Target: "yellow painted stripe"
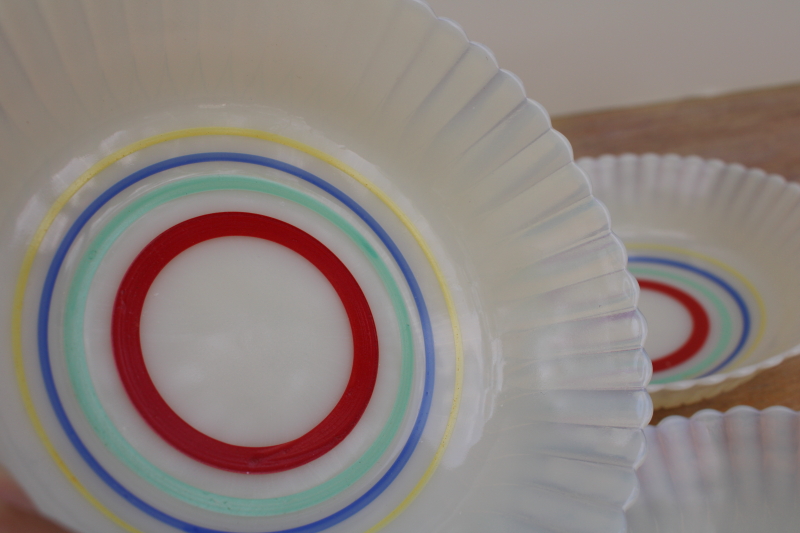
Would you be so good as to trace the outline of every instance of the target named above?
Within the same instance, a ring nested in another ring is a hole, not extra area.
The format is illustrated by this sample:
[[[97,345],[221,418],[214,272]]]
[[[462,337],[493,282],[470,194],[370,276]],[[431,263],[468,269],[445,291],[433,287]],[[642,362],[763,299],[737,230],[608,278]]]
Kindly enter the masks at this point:
[[[138,141],[103,158],[78,177],[55,201],[36,230],[24,256],[14,295],[12,317],[12,345],[15,373],[25,409],[37,434],[51,458],[80,494],[110,520],[130,533],[144,533],[125,522],[110,511],[89,492],[69,469],[50,440],[38,416],[28,387],[23,355],[22,336],[23,308],[28,280],[39,248],[46,234],[60,211],[81,188],[101,172],[124,157],[151,146],[173,140],[192,137],[222,135],[254,138],[286,146],[314,157],[343,172],[361,184],[382,201],[398,218],[411,234],[429,262],[442,292],[450,318],[455,348],[455,379],[453,399],[448,420],[443,437],[433,459],[417,484],[401,503],[387,516],[366,533],[374,533],[396,518],[419,494],[427,483],[440,463],[454,430],[461,398],[463,377],[463,355],[462,338],[454,301],[447,285],[444,274],[432,251],[407,215],[381,190],[356,170],[322,151],[284,136],[252,129],[225,127],[200,127],[173,131]]]

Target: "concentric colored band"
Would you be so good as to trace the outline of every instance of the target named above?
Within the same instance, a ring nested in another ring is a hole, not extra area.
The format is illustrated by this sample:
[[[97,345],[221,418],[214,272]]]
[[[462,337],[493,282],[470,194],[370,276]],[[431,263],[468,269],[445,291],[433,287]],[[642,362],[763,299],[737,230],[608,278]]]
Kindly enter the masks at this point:
[[[730,345],[733,334],[732,319],[725,304],[711,290],[689,278],[671,272],[644,268],[633,265],[629,269],[636,277],[645,276],[658,279],[668,279],[684,286],[689,287],[701,294],[710,302],[719,318],[719,337],[713,349],[700,361],[692,367],[677,374],[671,375],[667,378],[661,378],[655,377],[651,380],[651,384],[661,384],[679,380],[692,378],[702,373],[717,361],[724,357],[726,348]]]
[[[759,316],[758,324],[754,336],[747,349],[738,360],[745,361],[759,345],[766,331],[767,313],[766,307],[760,293],[749,279],[727,264],[717,259],[690,249],[667,245],[649,243],[625,242],[626,249],[645,255],[646,251],[655,252],[662,252],[694,258],[707,263],[727,273],[744,287],[752,297]]]
[[[298,533],[322,531],[355,514],[380,495],[397,476],[410,458],[422,434],[430,407],[432,396],[434,363],[435,359],[432,341],[432,329],[420,288],[403,255],[382,227],[351,198],[328,183],[301,169],[276,160],[244,154],[224,153],[207,153],[179,157],[160,162],[134,173],[118,182],[99,196],[75,221],[66,234],[55,254],[45,280],[40,307],[38,334],[43,376],[52,405],[63,428],[80,455],[104,482],[127,501],[152,517],[178,529],[202,533],[218,533],[218,531],[182,521],[153,507],[131,493],[112,477],[89,452],[72,426],[61,404],[52,376],[49,359],[48,334],[49,309],[56,278],[69,249],[82,228],[103,205],[128,187],[156,173],[188,164],[215,161],[229,161],[255,164],[284,171],[321,188],[338,199],[364,220],[383,242],[398,264],[415,298],[420,316],[426,350],[426,371],[422,402],[417,419],[407,442],[397,459],[378,482],[362,496],[343,509],[327,517],[307,525],[285,530]]]
[[[218,212],[191,218],[164,231],[144,248],[129,267],[118,289],[112,317],[112,344],[119,375],[131,401],[148,424],[165,440],[188,456],[214,467],[241,473],[271,473],[297,468],[325,454],[343,440],[357,424],[366,409],[373,392],[378,370],[378,344],[377,331],[369,304],[357,281],[338,257],[314,237],[290,224],[267,216],[241,212]],[[318,269],[331,284],[342,302],[351,327],[353,343],[353,357],[351,374],[343,394],[331,412],[313,429],[294,440],[270,446],[248,447],[229,444],[204,434],[189,424],[170,407],[158,391],[147,369],[141,345],[140,322],[146,297],[157,276],[178,255],[201,242],[229,236],[253,237],[277,243],[301,255]]]
[[[713,282],[719,286],[730,295],[735,302],[740,312],[742,320],[742,332],[735,347],[727,357],[721,362],[711,369],[698,377],[705,377],[717,372],[729,364],[740,353],[747,342],[750,332],[751,325],[750,316],[747,306],[744,300],[735,288],[718,276],[704,269],[676,260],[645,256],[634,256],[629,258],[629,263],[659,264],[689,271]]]
[[[243,516],[269,516],[295,512],[320,503],[346,489],[374,466],[393,440],[405,415],[410,396],[413,374],[413,342],[409,319],[402,296],[392,275],[378,253],[362,235],[339,214],[316,199],[284,185],[260,178],[237,176],[207,176],[186,179],[167,184],[133,201],[104,226],[84,253],[74,275],[67,297],[65,319],[65,356],[75,395],[91,426],[116,457],[150,483],[169,495],[195,506],[219,513]],[[236,190],[275,196],[305,207],[325,218],[349,236],[364,253],[378,273],[390,296],[400,329],[402,354],[400,380],[395,402],[385,426],[364,455],[337,476],[319,485],[298,493],[280,497],[261,499],[233,498],[207,492],[173,478],[154,466],[138,453],[115,428],[102,406],[89,373],[84,346],[84,318],[89,289],[94,275],[109,250],[128,227],[151,210],[173,200],[195,194],[225,190]]]
[[[83,175],[65,191],[48,213],[38,229],[25,255],[15,294],[12,322],[12,343],[15,359],[15,370],[24,404],[36,431],[51,456],[80,493],[112,521],[129,531],[138,531],[117,517],[88,492],[69,470],[51,443],[36,413],[27,384],[22,353],[22,312],[28,278],[39,246],[56,215],[73,195],[89,180],[110,164],[139,149],[172,139],[201,135],[221,135],[228,134],[254,137],[291,146],[332,164],[366,186],[391,208],[413,235],[429,260],[442,290],[450,316],[456,348],[456,381],[453,406],[443,438],[431,463],[416,486],[401,504],[369,531],[375,531],[399,514],[416,496],[432,475],[440,461],[455,425],[463,375],[463,351],[454,304],[444,281],[444,277],[430,250],[410,222],[388,198],[353,170],[316,150],[284,138],[251,130],[241,130],[233,128],[198,128],[154,137],[117,152],[99,162]],[[375,498],[366,494],[349,507],[321,521],[291,531],[320,531],[356,513]],[[41,331],[47,332],[48,313],[40,313],[40,359],[43,369],[43,377],[48,387],[48,395],[52,401],[57,399],[49,366],[46,333],[42,338]],[[153,509],[131,494],[127,496],[128,502],[141,504],[152,510],[156,518],[181,529],[187,526],[194,531],[202,530]],[[404,449],[396,463],[374,489],[381,493],[387,486],[381,483],[389,477],[396,476],[396,468],[401,468],[413,451],[413,447]],[[56,408],[56,415],[69,436],[86,460],[85,450],[66,419],[64,411]],[[68,233],[73,240],[80,229],[88,220],[79,218]],[[45,281],[52,289],[58,269],[51,268]],[[115,489],[124,490],[101,469],[100,476]],[[49,307],[50,296],[43,294],[40,310]],[[427,317],[427,311],[415,292],[418,310]],[[374,222],[366,212],[356,211],[367,223]],[[389,238],[390,251],[394,256],[396,248]],[[430,340],[423,327],[427,352]],[[432,371],[433,359],[426,359],[426,364]],[[330,193],[335,196],[342,193],[337,189]],[[53,264],[63,262],[63,254]],[[378,232],[381,239],[389,236]],[[414,431],[423,429],[415,425]]]
[[[681,346],[672,352],[652,361],[653,372],[660,372],[679,365],[688,360],[701,350],[708,337],[710,327],[708,315],[698,301],[687,293],[673,286],[650,280],[638,279],[641,290],[649,290],[661,293],[679,302],[689,313],[692,320],[692,328],[689,336]]]

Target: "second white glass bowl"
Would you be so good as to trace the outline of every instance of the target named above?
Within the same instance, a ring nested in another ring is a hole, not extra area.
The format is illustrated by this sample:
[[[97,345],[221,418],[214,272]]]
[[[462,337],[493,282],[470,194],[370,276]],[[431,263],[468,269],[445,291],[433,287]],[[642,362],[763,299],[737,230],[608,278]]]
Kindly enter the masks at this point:
[[[777,176],[731,164],[694,157],[649,154],[584,158],[577,162],[590,176],[594,194],[607,205],[615,232],[622,238],[629,252],[629,269],[638,279],[642,290],[639,306],[648,321],[647,352],[653,358],[654,377],[648,388],[656,407],[670,407],[697,401],[730,389],[754,376],[757,371],[780,364],[785,358],[800,354],[800,186]]]

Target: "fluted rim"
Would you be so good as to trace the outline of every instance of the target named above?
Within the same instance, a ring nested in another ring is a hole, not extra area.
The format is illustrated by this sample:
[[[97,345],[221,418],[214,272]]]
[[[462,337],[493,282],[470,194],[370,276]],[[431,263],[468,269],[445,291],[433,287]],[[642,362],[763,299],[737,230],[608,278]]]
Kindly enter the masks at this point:
[[[798,479],[798,413],[785,407],[775,406],[762,410],[746,406],[737,406],[724,413],[709,409],[700,410],[690,418],[671,416],[646,429],[649,454],[637,473],[641,488],[640,499],[627,511],[632,533],[646,533],[656,531],[791,531],[796,524],[800,494]]]

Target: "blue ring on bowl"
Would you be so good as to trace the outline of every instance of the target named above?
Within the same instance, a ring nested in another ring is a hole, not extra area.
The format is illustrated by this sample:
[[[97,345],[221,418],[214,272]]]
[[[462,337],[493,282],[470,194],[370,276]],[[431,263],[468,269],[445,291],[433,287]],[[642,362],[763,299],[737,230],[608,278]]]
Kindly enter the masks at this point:
[[[59,422],[73,446],[86,463],[108,486],[129,503],[162,523],[190,533],[231,533],[188,523],[156,509],[130,492],[104,469],[85,446],[69,420],[57,391],[50,363],[49,344],[49,313],[57,276],[69,250],[82,229],[103,206],[118,194],[134,184],[160,172],[191,164],[219,161],[247,163],[275,169],[297,177],[321,189],[344,204],[366,223],[387,248],[406,279],[418,310],[423,334],[425,357],[425,375],[421,405],[410,435],[398,456],[384,475],[360,497],[335,513],[314,522],[293,528],[276,531],[269,533],[316,533],[334,526],[357,513],[377,498],[398,476],[416,449],[427,421],[432,401],[435,372],[435,351],[432,325],[422,291],[407,261],[393,240],[377,221],[359,204],[344,192],[317,176],[290,164],[266,157],[230,152],[207,152],[171,158],[148,166],[127,176],[110,187],[96,198],[75,220],[61,241],[48,269],[40,301],[37,325],[37,336],[40,366],[47,395]]]
[[[658,257],[644,256],[633,256],[628,259],[629,263],[644,263],[659,264],[673,267],[689,271],[705,278],[715,283],[732,297],[740,311],[742,318],[742,331],[738,343],[730,354],[720,363],[715,367],[698,377],[706,377],[719,371],[727,365],[741,352],[747,341],[750,333],[751,323],[750,315],[746,303],[736,289],[723,279],[716,275],[708,271],[693,265],[680,261]]]

